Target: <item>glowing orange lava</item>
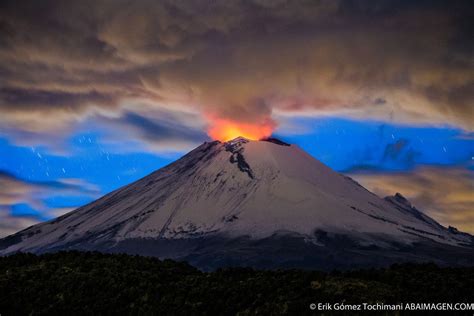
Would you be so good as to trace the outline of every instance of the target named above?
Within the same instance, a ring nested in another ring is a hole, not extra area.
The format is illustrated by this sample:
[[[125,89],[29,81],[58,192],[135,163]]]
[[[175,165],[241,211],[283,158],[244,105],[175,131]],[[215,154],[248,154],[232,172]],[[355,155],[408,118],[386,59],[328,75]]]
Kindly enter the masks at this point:
[[[228,141],[240,136],[252,140],[259,140],[263,138],[268,137],[271,135],[275,125],[270,122],[263,124],[253,124],[237,122],[229,120],[219,119],[214,119],[210,128],[208,131],[209,136],[213,139],[223,141]]]

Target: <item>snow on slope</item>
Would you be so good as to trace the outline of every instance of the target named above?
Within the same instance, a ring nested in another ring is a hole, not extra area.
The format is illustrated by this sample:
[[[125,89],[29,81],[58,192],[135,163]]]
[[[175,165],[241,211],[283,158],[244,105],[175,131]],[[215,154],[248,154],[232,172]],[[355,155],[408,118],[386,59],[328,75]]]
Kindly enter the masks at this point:
[[[310,241],[318,229],[352,236],[362,243],[383,245],[382,239],[372,237],[377,235],[398,242],[409,243],[422,239],[429,239],[441,243],[453,245],[466,245],[471,243],[471,236],[446,229],[414,208],[401,196],[382,199],[368,191],[353,180],[332,170],[299,148],[276,140],[262,141],[251,141],[241,138],[226,143],[216,142],[204,143],[177,161],[127,186],[121,188],[91,203],[52,221],[33,226],[0,242],[0,253],[43,250],[76,242],[86,238],[113,243],[134,238],[177,239],[217,235],[229,237],[249,236],[254,239],[261,239],[277,233],[306,235]]]

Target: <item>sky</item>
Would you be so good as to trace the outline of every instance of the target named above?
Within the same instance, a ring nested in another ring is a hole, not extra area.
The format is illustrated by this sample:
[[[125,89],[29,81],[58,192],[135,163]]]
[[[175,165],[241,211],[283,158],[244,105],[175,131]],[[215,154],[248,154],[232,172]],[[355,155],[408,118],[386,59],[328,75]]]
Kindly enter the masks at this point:
[[[470,1],[269,1],[265,0],[219,1],[146,1],[51,1],[3,0],[0,6],[0,236],[5,236],[35,223],[61,215],[148,174],[173,161],[203,142],[213,139],[225,140],[238,134],[255,138],[271,135],[301,147],[336,171],[349,175],[381,197],[400,192],[417,207],[444,225],[474,233],[474,21],[474,4]]]

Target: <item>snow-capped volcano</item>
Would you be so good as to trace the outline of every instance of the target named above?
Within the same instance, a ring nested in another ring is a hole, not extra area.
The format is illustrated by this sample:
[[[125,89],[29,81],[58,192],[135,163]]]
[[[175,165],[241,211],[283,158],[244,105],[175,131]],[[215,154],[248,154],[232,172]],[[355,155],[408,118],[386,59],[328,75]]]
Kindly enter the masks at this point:
[[[231,264],[239,264],[269,267],[297,266],[326,268],[365,265],[376,265],[407,260],[432,260],[442,263],[452,264],[461,262],[474,263],[473,236],[445,228],[415,208],[399,194],[382,199],[370,192],[353,180],[332,170],[298,147],[273,139],[253,141],[240,137],[228,142],[206,142],[178,160],[135,182],[108,194],[93,202],[54,220],[33,226],[0,241],[0,254],[6,254],[18,251],[44,252],[66,249],[91,249],[113,252],[128,252],[187,260],[203,268],[211,268]]]

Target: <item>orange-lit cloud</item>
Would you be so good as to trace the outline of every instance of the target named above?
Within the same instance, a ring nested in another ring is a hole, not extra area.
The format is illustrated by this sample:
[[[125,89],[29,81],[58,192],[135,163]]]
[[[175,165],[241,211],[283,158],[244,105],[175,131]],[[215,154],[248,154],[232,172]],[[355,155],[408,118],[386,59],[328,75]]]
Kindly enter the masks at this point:
[[[215,140],[226,141],[231,140],[235,138],[240,136],[249,139],[253,140],[257,140],[268,137],[271,135],[276,125],[271,121],[266,121],[260,124],[252,123],[239,122],[226,119],[212,119],[211,124],[208,130],[208,134],[211,138]]]
[[[178,106],[201,114],[212,112],[222,119],[254,124],[262,120],[285,115],[311,115],[326,114],[368,118],[406,123],[449,124],[472,130],[472,108],[474,75],[472,71],[471,1],[441,2],[430,3],[382,1],[376,5],[361,0],[357,5],[344,1],[157,1],[96,1],[88,0],[64,3],[60,1],[22,1],[4,0],[0,12],[0,74],[0,127],[6,126],[29,133],[46,132],[59,135],[75,123],[103,114],[115,118],[126,116],[131,110],[137,115],[137,109],[123,109],[132,100],[146,100],[150,110]],[[146,115],[152,121],[161,119],[160,115]]]
[[[38,222],[43,219],[33,215],[22,215],[12,214],[12,206],[16,204],[26,204],[42,213],[42,216],[51,217],[55,217],[72,210],[74,208],[64,208],[46,209],[43,200],[46,197],[60,193],[66,195],[82,195],[86,194],[92,198],[97,198],[100,190],[94,185],[86,182],[80,179],[68,178],[55,181],[37,182],[20,179],[13,175],[0,170],[0,186],[2,189],[0,192],[0,238],[14,233]]]
[[[413,205],[446,226],[450,225],[464,231],[474,234],[474,172],[468,169],[452,167],[422,167],[408,173],[389,173],[361,174],[350,175],[365,187],[382,197],[399,192],[410,200]]]

